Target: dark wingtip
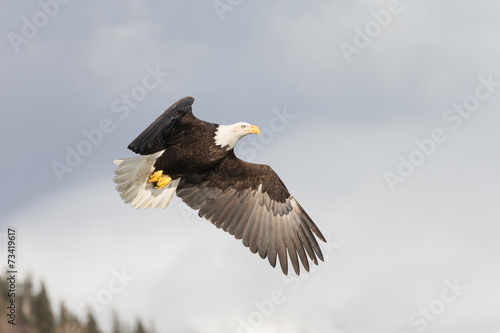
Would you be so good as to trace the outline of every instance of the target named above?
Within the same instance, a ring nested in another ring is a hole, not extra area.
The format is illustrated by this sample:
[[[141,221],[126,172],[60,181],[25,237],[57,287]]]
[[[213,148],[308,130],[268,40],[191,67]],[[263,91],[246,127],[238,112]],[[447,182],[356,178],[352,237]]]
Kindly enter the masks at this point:
[[[179,107],[187,107],[191,106],[194,102],[195,99],[192,97],[188,96],[181,99],[175,103],[174,102],[174,106]]]
[[[161,141],[166,133],[172,129],[180,118],[187,114],[192,112],[191,107],[194,101],[193,97],[188,96],[179,100],[167,109],[136,138],[127,148],[136,153],[143,155],[153,153],[158,151],[164,149],[163,144]]]
[[[181,99],[176,102],[165,111],[164,114],[166,114],[172,110],[175,109],[182,112],[186,113],[191,112],[191,107],[194,102],[195,98],[188,96]]]

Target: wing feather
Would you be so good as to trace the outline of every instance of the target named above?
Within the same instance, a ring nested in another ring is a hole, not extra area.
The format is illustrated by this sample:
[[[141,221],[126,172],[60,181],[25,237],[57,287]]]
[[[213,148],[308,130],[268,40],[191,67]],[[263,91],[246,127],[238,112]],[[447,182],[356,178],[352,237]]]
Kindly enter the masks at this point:
[[[181,133],[175,133],[174,129],[178,122],[187,114],[192,114],[192,109],[191,107],[195,99],[191,97],[185,97],[172,105],[138,136],[128,147],[131,150],[136,153],[143,155],[149,155],[166,148],[168,144],[173,144],[179,140]]]
[[[262,217],[263,222],[262,227],[261,233],[259,241],[258,250],[259,254],[263,260],[268,254],[270,241],[269,235],[272,235],[272,214],[270,214],[268,208],[262,205],[261,209],[265,212]]]
[[[239,213],[244,210],[244,205],[248,205],[248,201],[244,200],[248,197],[249,191],[246,191],[242,193],[241,192],[237,192],[239,195],[237,199],[237,204],[232,210],[226,218],[225,227],[224,225],[224,230],[228,232],[236,237],[236,239],[241,239],[241,237],[238,238],[237,229],[240,224],[241,220],[236,218]]]
[[[268,221],[267,237],[268,245],[267,256],[268,254],[268,260],[272,267],[276,267],[277,249],[275,239],[276,230],[277,226],[273,223],[272,223],[272,218],[268,218],[271,220],[270,224]]]
[[[302,263],[306,271],[309,272],[309,264],[306,253],[305,252],[304,247],[301,242],[299,237],[298,234],[299,231],[295,231],[292,237],[293,244]]]
[[[301,226],[298,231],[297,233],[301,244],[302,246],[306,251],[309,256],[309,257],[316,265],[318,262],[316,256],[308,239],[305,235],[303,230]]]
[[[234,219],[236,220],[234,221],[239,221],[234,234],[236,239],[243,239],[244,233],[246,227],[249,222],[249,220],[245,219],[242,218],[247,211],[253,209],[254,205],[253,206],[254,203],[250,200],[251,198],[249,190],[245,201],[242,205],[240,209],[236,214]]]
[[[289,193],[283,183],[270,167],[248,163],[234,157],[220,164],[218,168],[200,174],[182,176],[176,192],[179,197],[193,209],[199,210],[198,214],[210,221],[216,226],[233,235],[237,239],[241,239],[244,246],[248,247],[252,253],[258,253],[261,258],[267,258],[271,266],[275,267],[278,259],[284,275],[288,273],[288,259],[296,274],[300,274],[300,262],[306,271],[310,269],[309,260],[318,265],[318,258],[323,261],[323,256],[315,236],[324,241],[324,237],[312,220],[293,197]]]
[[[214,224],[219,228],[226,230],[223,226],[224,222],[226,222],[227,215],[232,211],[232,207],[238,202],[234,199],[237,197],[237,192],[233,189],[222,194],[220,201],[223,203],[218,211],[213,215],[212,220]]]
[[[230,202],[226,206],[224,210],[218,217],[222,222],[222,229],[225,231],[229,232],[230,234],[234,234],[234,230],[232,233],[229,229],[232,225],[236,226],[237,222],[233,220],[230,216],[237,208],[242,203],[240,200],[241,196],[240,193],[233,189],[234,193],[234,194]]]
[[[299,270],[299,264],[297,255],[293,242],[292,238],[293,236],[293,229],[285,226],[284,230],[285,236],[284,234],[285,243],[289,257],[293,267],[296,274],[299,275],[300,271]],[[290,218],[291,217],[287,216],[283,219],[287,220],[287,224],[291,223],[290,222]]]
[[[286,248],[284,236],[284,223],[280,223],[278,226],[278,239],[275,240],[278,242],[278,256],[280,264],[280,265],[285,276],[288,272],[288,268],[287,261]]]
[[[252,232],[251,236],[250,245],[249,247],[252,253],[256,253],[259,248],[261,237],[265,238],[266,221],[262,218],[264,217],[265,206],[259,206],[254,210],[254,214],[251,218],[255,225]]]
[[[259,206],[257,201],[253,200],[252,202],[253,206],[252,209],[247,210],[243,216],[242,215],[242,219],[248,221],[243,235],[243,239],[242,241],[244,246],[249,247],[250,245],[250,241],[252,238],[252,236],[256,231],[260,225],[261,221],[260,220],[252,219],[252,216],[256,214],[255,213]],[[255,251],[251,248],[249,249],[253,252],[251,253],[255,253]]]

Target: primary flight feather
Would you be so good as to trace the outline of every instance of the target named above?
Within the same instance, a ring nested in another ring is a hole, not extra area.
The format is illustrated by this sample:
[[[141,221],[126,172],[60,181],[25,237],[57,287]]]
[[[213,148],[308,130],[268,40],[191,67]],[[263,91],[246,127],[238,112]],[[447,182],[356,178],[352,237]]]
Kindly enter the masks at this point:
[[[254,253],[258,253],[263,258],[267,258],[274,268],[278,258],[284,275],[288,272],[287,253],[296,274],[300,274],[299,259],[305,269],[309,272],[309,259],[317,265],[318,259],[323,260],[323,256],[316,237],[325,242],[325,238],[309,216],[290,193],[276,173],[269,166],[245,162],[236,157],[233,150],[238,140],[249,134],[260,134],[258,127],[242,122],[231,125],[221,125],[205,122],[195,117],[192,113],[193,97],[185,97],[170,107],[131,143],[128,148],[141,156],[127,159],[115,160],[116,167],[114,180],[118,191],[125,202],[136,208],[144,208],[167,207],[174,193],[193,209],[198,211],[198,215],[206,219],[243,242]]]

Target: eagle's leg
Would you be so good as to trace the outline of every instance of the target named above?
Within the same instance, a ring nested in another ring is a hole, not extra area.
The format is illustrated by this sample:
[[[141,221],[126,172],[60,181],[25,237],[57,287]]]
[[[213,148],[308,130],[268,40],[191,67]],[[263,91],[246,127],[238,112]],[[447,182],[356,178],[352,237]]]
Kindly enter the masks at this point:
[[[150,183],[154,182],[158,182],[160,178],[161,178],[163,174],[163,170],[159,170],[155,172],[149,177],[149,181]]]
[[[156,183],[156,188],[161,188],[169,184],[172,179],[171,177],[167,176],[165,177],[161,177]]]
[[[155,172],[150,176],[148,181],[151,183],[156,183],[155,186],[157,188],[161,188],[169,184],[171,180],[171,177],[167,176],[164,177],[163,174],[163,170],[159,170]]]

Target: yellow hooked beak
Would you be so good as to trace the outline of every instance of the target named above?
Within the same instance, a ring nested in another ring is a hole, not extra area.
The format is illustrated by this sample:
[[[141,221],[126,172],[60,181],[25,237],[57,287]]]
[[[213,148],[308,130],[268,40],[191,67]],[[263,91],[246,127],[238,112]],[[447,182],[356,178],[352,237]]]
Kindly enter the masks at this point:
[[[249,130],[248,131],[249,133],[254,134],[258,134],[258,135],[260,134],[260,130],[257,126],[253,125],[251,125]]]

